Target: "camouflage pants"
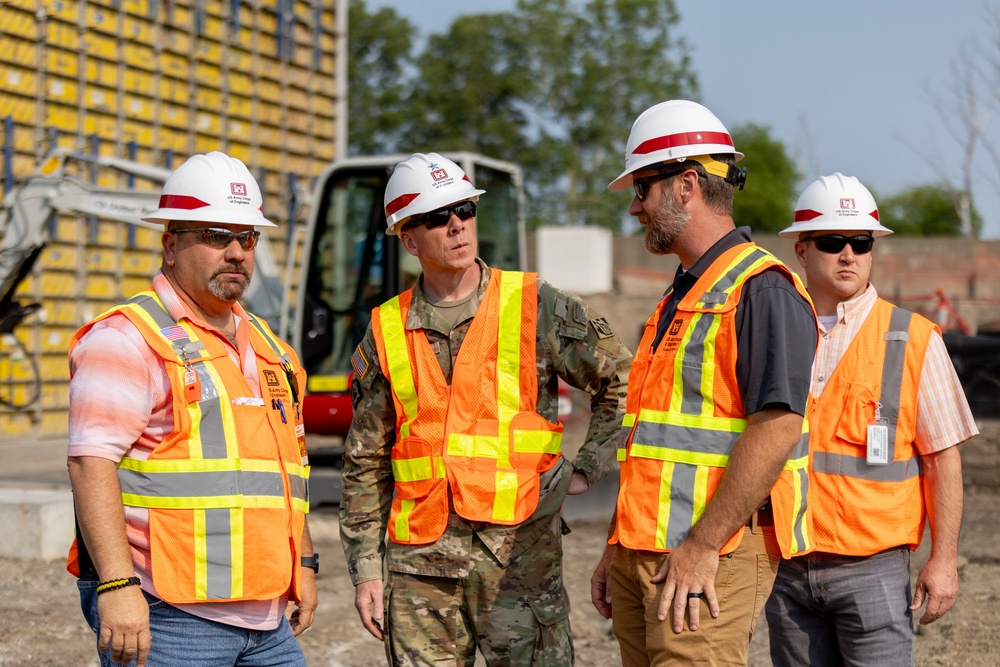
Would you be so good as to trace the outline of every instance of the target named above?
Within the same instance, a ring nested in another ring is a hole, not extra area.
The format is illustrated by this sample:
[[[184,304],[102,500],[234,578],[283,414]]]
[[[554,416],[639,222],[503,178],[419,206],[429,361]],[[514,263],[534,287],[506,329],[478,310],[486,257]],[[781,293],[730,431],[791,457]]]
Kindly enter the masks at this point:
[[[489,550],[477,539],[473,540],[472,566],[467,580],[389,572],[385,594],[388,629],[386,643],[387,655],[392,666],[474,666],[477,647],[490,667],[571,666],[574,658],[569,622],[569,601],[562,581],[561,562],[561,534],[547,534],[505,568],[501,568]]]

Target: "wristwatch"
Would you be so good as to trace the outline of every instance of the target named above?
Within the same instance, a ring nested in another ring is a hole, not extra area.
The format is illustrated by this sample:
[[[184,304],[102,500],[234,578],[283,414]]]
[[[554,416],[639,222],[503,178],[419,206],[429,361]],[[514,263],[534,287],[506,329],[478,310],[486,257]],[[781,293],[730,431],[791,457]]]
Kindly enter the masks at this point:
[[[311,569],[318,574],[319,568],[319,553],[317,552],[310,556],[303,556],[301,559],[301,565],[302,567]]]

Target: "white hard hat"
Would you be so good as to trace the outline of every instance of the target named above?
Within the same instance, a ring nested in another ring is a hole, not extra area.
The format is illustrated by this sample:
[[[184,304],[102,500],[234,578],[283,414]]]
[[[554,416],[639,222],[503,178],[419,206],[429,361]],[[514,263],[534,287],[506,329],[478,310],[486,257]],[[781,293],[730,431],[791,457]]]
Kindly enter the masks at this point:
[[[454,162],[436,153],[416,153],[397,165],[386,186],[384,201],[388,235],[397,235],[400,226],[413,216],[418,216],[464,200],[475,200],[486,191],[474,187],[465,172]]]
[[[165,224],[171,221],[197,221],[250,226],[271,227],[277,226],[265,218],[262,212],[262,197],[258,184],[243,162],[216,150],[207,154],[193,155],[175,170],[164,184],[157,211],[141,220]]]
[[[800,232],[845,230],[870,231],[875,237],[893,234],[891,230],[880,224],[876,202],[866,187],[857,178],[836,172],[829,176],[822,176],[807,187],[797,200],[792,225],[778,233],[780,237],[796,239]]]
[[[669,100],[650,107],[637,118],[632,127],[628,140],[625,155],[625,170],[608,186],[609,190],[623,190],[632,185],[632,172],[668,162],[715,154],[733,154],[736,162],[744,158],[743,154],[735,150],[732,138],[724,125],[713,113],[700,104],[686,100]],[[705,166],[708,172],[729,179],[730,165],[703,158],[696,160]]]

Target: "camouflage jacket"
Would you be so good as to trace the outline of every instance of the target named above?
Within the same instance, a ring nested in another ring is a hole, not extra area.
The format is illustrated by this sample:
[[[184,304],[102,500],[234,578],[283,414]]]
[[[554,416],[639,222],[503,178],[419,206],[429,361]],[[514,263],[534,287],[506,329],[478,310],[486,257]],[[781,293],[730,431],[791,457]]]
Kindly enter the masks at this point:
[[[593,312],[582,300],[539,280],[537,340],[538,390],[537,411],[549,421],[558,421],[558,377],[591,395],[591,418],[586,439],[572,464],[565,459],[541,476],[539,501],[535,513],[524,523],[512,527],[468,521],[451,511],[445,533],[434,543],[416,546],[395,544],[385,539],[393,491],[391,449],[396,437],[396,415],[389,382],[380,369],[371,325],[355,355],[355,378],[353,386],[354,417],[345,445],[340,523],[341,536],[353,584],[383,577],[383,558],[390,571],[456,578],[468,577],[473,536],[477,536],[504,566],[536,542],[545,531],[552,530],[574,469],[586,475],[591,486],[616,467],[615,442],[624,412],[626,388],[631,355],[601,316]],[[479,259],[482,272],[477,298],[470,301],[451,333],[436,310],[428,304],[418,281],[406,326],[408,330],[423,329],[449,383],[453,365],[489,280],[489,268]]]

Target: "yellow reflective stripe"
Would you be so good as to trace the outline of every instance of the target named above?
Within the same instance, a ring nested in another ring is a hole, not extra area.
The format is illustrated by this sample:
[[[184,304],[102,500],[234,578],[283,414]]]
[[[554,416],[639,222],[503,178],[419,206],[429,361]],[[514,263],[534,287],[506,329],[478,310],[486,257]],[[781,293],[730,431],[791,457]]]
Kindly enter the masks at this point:
[[[309,466],[303,466],[297,463],[285,462],[284,466],[287,474],[305,479],[309,479],[311,467]],[[251,470],[266,471],[261,468],[252,468],[244,467],[243,470]],[[272,463],[267,461],[262,461],[262,463]]]
[[[398,459],[391,462],[394,481],[405,483],[431,479],[433,474],[431,456],[422,457],[407,459]]]
[[[703,357],[701,367],[701,393],[702,399],[701,416],[710,417],[714,414],[715,408],[714,398],[715,362],[715,343],[717,334],[722,322],[722,316],[717,314],[712,315],[702,314],[702,316],[712,317],[712,321],[703,343]]]
[[[515,452],[537,454],[550,454],[555,455],[561,453],[561,445],[562,433],[546,431],[520,431],[515,435],[513,448]]]
[[[244,577],[244,570],[245,566],[243,549],[245,536],[244,513],[238,509],[231,509],[229,513],[231,557],[231,595],[233,599],[243,597]]]
[[[193,512],[193,539],[195,567],[195,598],[201,600],[207,599],[208,578],[207,551],[207,535],[206,516],[204,510]]]
[[[670,515],[672,479],[675,465],[671,462],[665,462],[660,477],[659,500],[654,545],[659,549],[665,549]]]
[[[409,522],[409,517],[415,505],[415,500],[402,500],[400,510],[396,518],[395,524],[396,540],[400,542],[404,542],[409,541],[410,537]]]
[[[514,510],[517,498],[518,482],[517,472],[496,471],[496,486],[492,517],[494,521],[512,521],[514,517]]]
[[[705,510],[708,502],[708,476],[709,468],[705,466],[698,466],[695,471],[695,475],[693,493],[692,526],[698,521]]]
[[[792,517],[794,522],[797,517],[799,517],[802,511],[803,501],[805,500],[802,489],[802,476],[798,474],[792,475],[794,491],[794,497]],[[790,549],[791,553],[798,553],[804,550],[811,539],[807,532],[807,524],[804,519],[798,527],[802,533],[805,544],[800,544],[797,535],[796,526],[792,525],[791,536],[791,545]]]
[[[626,428],[631,428],[635,423],[637,416],[635,413],[626,413],[623,418],[622,422],[622,426]]]
[[[446,469],[445,465],[444,458],[439,456],[434,459],[436,471],[435,472],[437,478],[442,479],[446,478]]]
[[[627,449],[624,447],[617,448],[616,459],[619,462],[624,462],[627,458]]]
[[[458,456],[470,458],[476,457],[496,459],[500,467],[500,460],[508,460],[506,467],[510,468],[509,461],[509,450],[499,436],[474,435],[455,433],[450,433],[448,440],[448,456]]]
[[[791,471],[804,469],[808,467],[808,455],[797,459],[790,459],[785,462],[783,469]]]
[[[281,467],[280,462],[257,459],[185,459],[167,460],[163,459],[143,460],[126,457],[121,460],[119,467],[139,472],[154,473],[167,473],[174,472],[179,473],[242,471],[280,473]],[[289,463],[285,466],[295,466],[296,464]],[[305,469],[300,466],[295,467]]]
[[[747,419],[722,417],[709,415],[690,415],[643,408],[639,412],[639,421],[654,423],[732,433],[740,433],[746,429]]]
[[[499,298],[498,327],[497,379],[498,435],[502,442],[509,442],[509,427],[514,416],[520,409],[520,344],[522,311],[523,273],[514,271],[505,271],[501,273]],[[507,468],[511,467],[508,447],[500,447],[496,449],[498,466]]]
[[[700,466],[725,467],[728,463],[729,455],[701,453],[633,443],[631,450],[631,456],[658,460],[669,462],[677,462]]]
[[[417,416],[418,404],[416,390],[406,342],[405,329],[398,295],[379,308],[379,317],[387,361],[389,376],[393,392],[402,405],[406,419],[400,429],[400,438],[409,437],[410,424]]]
[[[291,508],[296,511],[300,512],[304,514],[309,514],[309,503],[307,500],[296,498],[291,498]]]

